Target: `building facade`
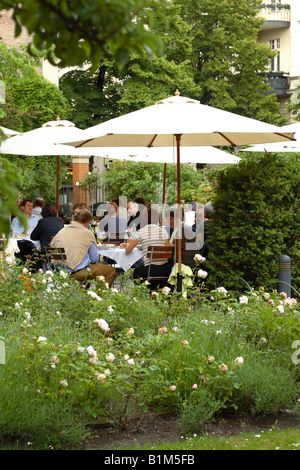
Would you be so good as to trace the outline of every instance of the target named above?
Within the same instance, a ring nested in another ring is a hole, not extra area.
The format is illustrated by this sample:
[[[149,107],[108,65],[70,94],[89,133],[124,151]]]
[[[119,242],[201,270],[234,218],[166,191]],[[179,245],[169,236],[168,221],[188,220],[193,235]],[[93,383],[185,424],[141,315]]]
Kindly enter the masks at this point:
[[[269,45],[277,54],[270,64],[270,71],[265,75],[277,96],[279,102],[281,114],[285,115],[289,118],[286,107],[290,100],[295,100],[294,91],[299,82],[300,72],[300,57],[299,53],[300,35],[300,0],[290,0],[290,3],[284,3],[277,0],[267,0],[258,8],[258,15],[262,17],[265,21],[258,35],[258,42]]]

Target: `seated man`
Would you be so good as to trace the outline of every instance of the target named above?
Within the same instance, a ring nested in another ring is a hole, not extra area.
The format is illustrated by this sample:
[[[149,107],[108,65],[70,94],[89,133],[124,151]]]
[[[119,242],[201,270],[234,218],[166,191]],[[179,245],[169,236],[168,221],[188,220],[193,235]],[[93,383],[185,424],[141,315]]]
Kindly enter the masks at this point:
[[[111,288],[115,275],[115,270],[113,267],[99,263],[99,256],[95,242],[94,234],[87,229],[92,219],[92,214],[87,210],[80,210],[74,216],[74,220],[57,233],[51,242],[51,247],[64,248],[67,257],[66,262],[67,269],[71,276],[75,278],[82,278],[86,277],[94,279],[98,276],[103,276]]]
[[[32,214],[33,210],[33,201],[29,199],[24,199],[21,204],[21,209],[23,213],[27,220],[27,230],[22,225],[18,217],[14,218],[11,223],[11,228],[13,236],[17,239],[18,245],[20,252],[16,254],[17,258],[21,259],[21,261],[25,263],[29,257],[31,260],[33,256],[37,253],[37,249],[39,246],[39,242],[34,242],[30,240],[30,235],[33,230],[36,226],[39,220],[38,216]]]
[[[139,205],[134,201],[130,201],[127,205],[127,210],[129,217],[129,219],[127,223],[128,227],[128,233],[131,233],[132,231],[133,224],[135,223],[136,230],[138,230],[142,227],[140,227],[140,223],[141,215],[139,211]]]

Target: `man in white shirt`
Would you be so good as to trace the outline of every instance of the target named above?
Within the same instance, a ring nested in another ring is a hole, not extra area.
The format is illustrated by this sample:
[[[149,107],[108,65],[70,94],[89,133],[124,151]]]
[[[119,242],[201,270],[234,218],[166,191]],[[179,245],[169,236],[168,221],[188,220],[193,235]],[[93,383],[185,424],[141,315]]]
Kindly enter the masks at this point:
[[[21,209],[23,213],[27,220],[27,229],[21,224],[19,218],[17,217],[14,218],[11,223],[11,227],[12,233],[14,238],[17,238],[17,241],[20,252],[16,254],[17,258],[21,259],[21,261],[25,263],[28,258],[32,258],[36,254],[39,247],[39,242],[34,242],[30,240],[30,234],[36,226],[39,220],[38,216],[32,214],[33,210],[33,201],[29,199],[24,199],[21,205]],[[33,265],[37,268],[36,263]]]

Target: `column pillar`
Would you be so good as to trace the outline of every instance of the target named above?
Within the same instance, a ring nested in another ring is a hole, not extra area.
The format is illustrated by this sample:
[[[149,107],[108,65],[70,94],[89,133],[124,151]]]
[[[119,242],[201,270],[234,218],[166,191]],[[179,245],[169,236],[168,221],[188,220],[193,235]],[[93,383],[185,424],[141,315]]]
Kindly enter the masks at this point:
[[[89,192],[80,189],[78,185],[84,176],[89,173],[89,156],[72,156],[73,178],[72,177],[73,185],[73,206],[79,203],[85,203],[89,207]]]

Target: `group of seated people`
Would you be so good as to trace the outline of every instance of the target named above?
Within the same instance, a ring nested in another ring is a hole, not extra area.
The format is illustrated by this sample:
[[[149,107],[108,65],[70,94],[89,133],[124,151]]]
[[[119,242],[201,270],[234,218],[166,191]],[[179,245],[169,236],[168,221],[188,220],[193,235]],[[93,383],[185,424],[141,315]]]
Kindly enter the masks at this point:
[[[59,217],[57,208],[52,204],[44,205],[42,200],[33,201],[25,198],[21,203],[20,207],[27,220],[28,227],[26,233],[17,216],[11,222],[12,235],[16,237],[20,251],[16,256],[24,262],[30,257],[36,270],[41,267],[41,260],[45,251],[45,247],[64,248],[66,255],[66,265],[70,276],[77,278],[104,276],[107,283],[112,286],[115,275],[114,267],[106,263],[100,263],[95,237],[89,228],[94,217],[84,204],[79,204],[73,208],[73,217],[71,223],[67,224]],[[130,201],[124,210],[117,199],[107,204],[107,216],[99,222],[98,229],[108,233],[119,233],[123,232],[128,234],[128,242],[124,253],[129,254],[138,244],[142,246],[143,257],[132,266],[135,277],[147,277],[150,259],[147,257],[148,245],[177,245],[177,239],[181,239],[181,263],[194,269],[195,265],[194,255],[199,253],[202,245],[207,249],[208,245],[207,240],[202,239],[213,212],[212,205],[207,205],[206,213],[204,208],[204,219],[201,223],[202,227],[194,227],[193,217],[187,224],[184,208],[176,205],[170,208],[165,215],[165,225],[161,224],[157,205],[152,203],[146,205],[145,200]],[[169,276],[176,258],[170,260],[162,258],[152,261],[151,268],[151,276]]]
[[[122,206],[117,199],[107,204],[107,216],[101,220],[98,226],[98,230],[106,233],[108,242],[110,235],[118,233],[119,235],[124,234],[127,228],[128,240],[128,245],[124,251],[128,254],[138,245],[142,245],[143,257],[132,266],[135,277],[147,277],[148,269],[150,260],[147,256],[148,245],[174,245],[176,250],[177,240],[181,238],[181,263],[192,269],[196,267],[194,256],[203,250],[204,242],[204,232],[206,232],[205,237],[206,254],[208,254],[208,231],[206,227],[209,222],[208,217],[211,222],[211,215],[209,209],[212,204],[206,206],[197,213],[194,209],[186,212],[182,206],[178,208],[177,204],[167,210],[164,216],[164,224],[160,220],[158,208],[155,204],[151,203],[146,205],[145,201],[140,198],[139,200],[131,201],[127,203],[127,215]],[[175,262],[175,256],[172,260],[162,259],[155,259],[151,265],[151,276],[156,277],[169,275]],[[133,227],[136,229],[133,234]]]
[[[92,232],[88,229],[93,218],[91,213],[88,209],[74,206],[73,219],[70,224],[65,224],[63,220],[58,216],[58,211],[55,205],[51,204],[47,204],[42,207],[39,215],[33,214],[34,204],[32,200],[28,199],[24,199],[20,204],[20,208],[27,220],[27,230],[21,223],[18,217],[13,218],[11,222],[11,228],[12,236],[17,239],[18,246],[20,251],[15,256],[25,263],[29,260],[32,271],[36,271],[42,268],[45,258],[45,247],[64,248],[66,256],[66,266],[70,276],[78,279],[82,279],[86,277],[95,278],[102,275],[111,288],[115,275],[115,268],[99,262],[99,255],[97,250],[95,237]]]

